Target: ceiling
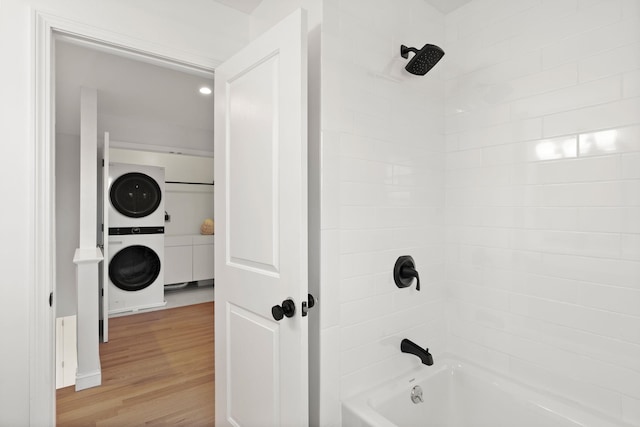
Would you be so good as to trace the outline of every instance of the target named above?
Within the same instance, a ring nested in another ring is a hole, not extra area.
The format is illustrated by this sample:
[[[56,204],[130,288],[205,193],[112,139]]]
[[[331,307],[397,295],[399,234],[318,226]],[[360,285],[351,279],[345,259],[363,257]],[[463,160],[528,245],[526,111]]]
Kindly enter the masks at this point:
[[[444,14],[449,13],[457,9],[470,2],[472,0],[424,0],[436,9]]]
[[[263,0],[214,0],[227,6],[248,14],[251,14],[255,9]]]
[[[195,136],[211,135],[208,149],[212,150],[213,120],[213,95],[206,96],[199,93],[199,88],[205,85],[213,89],[213,76],[202,72],[187,73],[145,61],[77,44],[58,40],[55,49],[56,69],[56,132],[78,136],[80,128],[80,86],[98,89],[98,116],[99,130],[110,130],[111,140],[161,145],[169,145],[157,142],[165,137],[174,141],[176,147],[184,147],[196,149],[205,149]],[[149,136],[147,141],[139,140],[145,138],[143,131]]]
[[[227,6],[250,15],[263,0],[214,0]],[[470,2],[472,0],[425,0],[425,1],[444,14],[449,13]],[[399,7],[401,7],[401,3],[405,0],[399,0]]]

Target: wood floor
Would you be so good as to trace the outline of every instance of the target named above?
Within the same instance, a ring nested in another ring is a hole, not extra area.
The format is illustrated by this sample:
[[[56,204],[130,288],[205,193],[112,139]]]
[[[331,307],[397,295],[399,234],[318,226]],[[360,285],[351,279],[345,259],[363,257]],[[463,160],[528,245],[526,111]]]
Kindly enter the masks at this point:
[[[214,426],[214,302],[189,306],[110,319],[110,341],[100,345],[102,376],[102,386],[75,392],[74,386],[57,390],[57,426],[128,426],[151,425]]]

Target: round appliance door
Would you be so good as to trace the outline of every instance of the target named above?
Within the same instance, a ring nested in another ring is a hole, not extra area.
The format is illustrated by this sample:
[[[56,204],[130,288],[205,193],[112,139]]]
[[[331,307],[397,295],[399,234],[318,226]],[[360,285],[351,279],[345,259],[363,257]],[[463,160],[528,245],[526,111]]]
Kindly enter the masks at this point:
[[[110,193],[110,199],[113,207],[122,214],[128,217],[135,218],[139,218],[147,216],[154,212],[160,204],[162,196],[160,187],[154,179],[145,174],[137,172],[131,172],[122,175],[115,180],[111,186]]]
[[[127,291],[138,291],[144,289],[153,283],[159,275],[161,266],[160,260],[156,252],[146,246],[138,245],[133,245],[123,249],[114,255],[109,265],[109,276],[113,284],[120,289]]]

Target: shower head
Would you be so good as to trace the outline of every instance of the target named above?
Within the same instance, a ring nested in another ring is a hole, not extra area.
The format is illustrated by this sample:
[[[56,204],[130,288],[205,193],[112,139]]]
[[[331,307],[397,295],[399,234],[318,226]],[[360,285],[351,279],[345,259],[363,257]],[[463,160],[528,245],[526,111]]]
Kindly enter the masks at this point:
[[[408,52],[414,52],[415,54],[408,63],[405,68],[409,73],[416,75],[424,75],[436,65],[444,55],[444,51],[438,46],[430,44],[425,44],[422,49],[411,48],[401,44],[401,56],[404,58],[408,58]]]

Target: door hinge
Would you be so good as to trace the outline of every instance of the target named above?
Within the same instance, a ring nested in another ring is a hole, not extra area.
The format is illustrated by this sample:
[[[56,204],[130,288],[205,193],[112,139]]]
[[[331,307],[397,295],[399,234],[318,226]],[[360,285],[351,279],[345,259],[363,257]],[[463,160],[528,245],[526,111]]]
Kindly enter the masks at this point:
[[[52,307],[53,303],[53,292],[50,292],[49,299],[49,306]]]
[[[101,296],[104,297],[104,288],[102,288],[101,291]]]
[[[102,159],[102,167],[106,166],[105,165],[104,159]]]

